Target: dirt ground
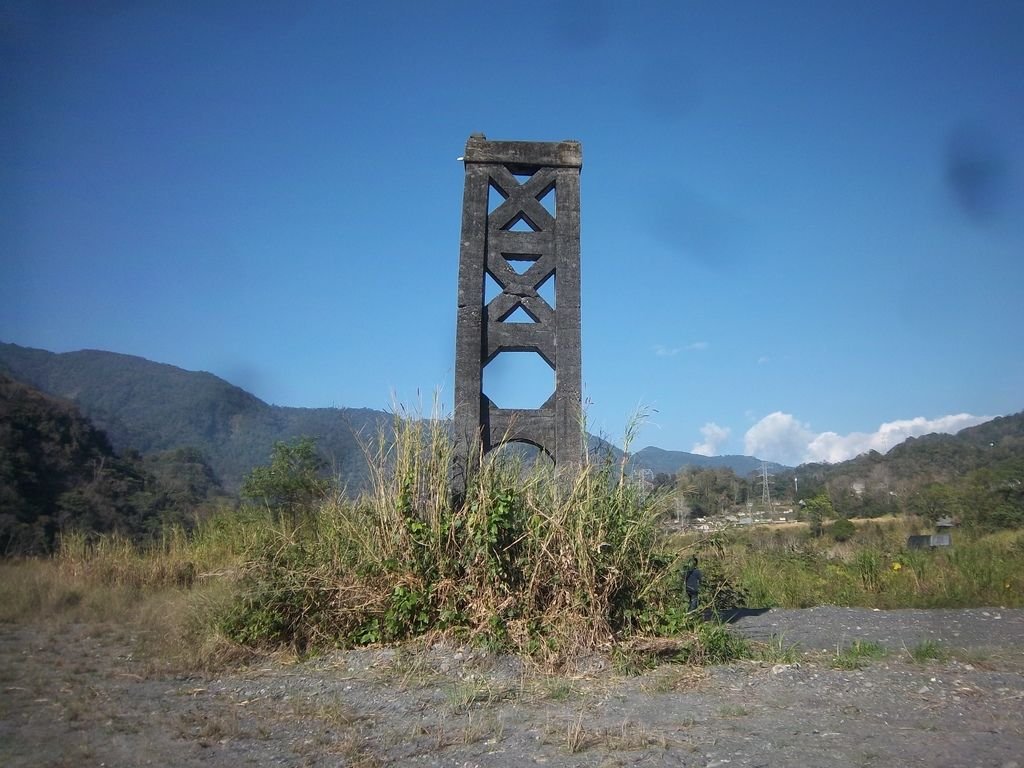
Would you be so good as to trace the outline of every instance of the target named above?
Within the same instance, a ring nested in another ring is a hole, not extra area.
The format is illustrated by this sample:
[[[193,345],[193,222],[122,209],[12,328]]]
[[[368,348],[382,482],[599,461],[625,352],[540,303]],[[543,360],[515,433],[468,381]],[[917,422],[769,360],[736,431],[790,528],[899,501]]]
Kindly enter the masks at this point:
[[[1024,766],[1024,610],[880,611],[826,607],[803,610],[750,611],[730,618],[735,631],[780,650],[779,660],[697,669],[666,665],[639,675],[622,677],[597,662],[587,676],[547,676],[523,668],[516,660],[450,646],[374,649],[333,653],[306,661],[268,660],[210,678],[173,674],[138,653],[139,641],[122,627],[73,624],[52,627],[0,625],[0,766],[484,766],[802,766]],[[835,656],[857,640],[883,645],[886,654],[858,669],[835,669]],[[915,662],[910,652],[927,641],[945,657]]]

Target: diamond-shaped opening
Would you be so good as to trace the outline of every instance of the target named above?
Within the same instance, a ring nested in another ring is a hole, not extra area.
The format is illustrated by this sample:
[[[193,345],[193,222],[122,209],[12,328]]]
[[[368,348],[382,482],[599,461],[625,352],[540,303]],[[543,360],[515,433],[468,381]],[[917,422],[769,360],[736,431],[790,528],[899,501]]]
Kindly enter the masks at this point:
[[[511,253],[503,252],[502,255],[516,273],[522,275],[541,257],[541,254],[519,253]]]
[[[536,318],[532,317],[523,307],[522,305],[517,305],[515,309],[507,316],[501,319],[501,322],[512,323],[533,323],[537,322]]]
[[[501,229],[514,232],[536,232],[541,230],[535,225],[526,217],[524,213],[520,212],[507,224]]]
[[[485,275],[484,298],[484,305],[489,304],[492,300],[503,292],[501,285],[494,279],[490,272],[486,272]]]
[[[533,175],[532,171],[525,170],[521,167],[517,167],[514,171],[506,165],[508,169],[516,179],[520,185],[525,184]]]
[[[540,409],[555,391],[555,371],[537,352],[499,352],[483,369],[483,392],[497,407],[508,409]]]
[[[492,212],[506,200],[507,196],[491,181],[488,188],[488,213]]]
[[[553,183],[549,188],[542,193],[537,199],[553,218],[556,216],[556,189]]]
[[[538,294],[545,300],[552,309],[556,308],[555,274],[553,271],[549,276],[537,289]]]

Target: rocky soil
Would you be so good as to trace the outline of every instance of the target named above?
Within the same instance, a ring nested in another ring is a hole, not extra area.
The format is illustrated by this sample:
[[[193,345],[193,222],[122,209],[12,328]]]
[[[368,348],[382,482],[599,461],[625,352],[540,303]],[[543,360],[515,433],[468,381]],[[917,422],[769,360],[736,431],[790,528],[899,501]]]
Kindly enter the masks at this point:
[[[622,676],[598,665],[586,676],[548,676],[522,667],[516,660],[449,646],[373,649],[334,653],[299,663],[272,659],[210,678],[172,674],[137,652],[138,640],[119,627],[83,625],[0,626],[0,766],[500,766],[827,766],[1024,766],[1024,610],[878,611],[825,607],[745,613],[730,617],[734,630],[773,649],[771,660],[700,669],[666,665],[639,675]],[[854,643],[874,643],[877,658],[852,661],[847,649]]]

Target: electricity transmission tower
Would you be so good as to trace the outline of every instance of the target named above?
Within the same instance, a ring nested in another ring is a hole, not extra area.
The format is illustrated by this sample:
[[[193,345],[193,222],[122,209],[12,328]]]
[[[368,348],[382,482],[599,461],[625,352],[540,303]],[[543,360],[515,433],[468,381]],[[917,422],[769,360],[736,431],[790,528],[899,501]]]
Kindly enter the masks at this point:
[[[761,472],[762,498],[761,502],[763,510],[767,511],[774,516],[774,503],[771,498],[769,480],[773,476],[768,473],[766,463],[762,462]]]

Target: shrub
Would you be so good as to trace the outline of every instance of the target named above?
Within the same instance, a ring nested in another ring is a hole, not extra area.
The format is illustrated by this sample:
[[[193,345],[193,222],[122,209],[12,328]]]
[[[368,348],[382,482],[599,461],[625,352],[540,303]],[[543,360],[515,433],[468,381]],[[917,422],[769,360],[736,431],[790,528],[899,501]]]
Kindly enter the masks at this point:
[[[315,647],[397,641],[435,630],[451,631],[494,648],[531,654],[558,664],[628,635],[679,630],[678,608],[685,605],[673,556],[659,552],[659,500],[628,480],[622,466],[611,461],[585,462],[573,471],[556,473],[548,463],[527,464],[505,453],[483,457],[455,493],[455,449],[444,420],[396,415],[393,441],[382,436],[371,450],[372,490],[355,502],[330,497],[298,525],[259,542],[249,557],[240,597],[220,621],[225,634],[246,644],[289,644],[300,650]]]
[[[295,525],[301,512],[313,509],[317,503],[335,489],[335,483],[322,475],[326,464],[317,452],[315,442],[312,438],[302,437],[289,442],[280,441],[274,444],[270,465],[255,467],[245,479],[241,488],[242,497],[263,506],[270,511],[276,520],[283,519]]]
[[[829,533],[834,540],[838,542],[846,541],[852,538],[856,531],[854,524],[848,518],[839,518],[829,527]]]
[[[699,624],[691,643],[688,648],[688,655],[684,660],[690,663],[711,664],[721,664],[752,657],[752,652],[749,642],[745,639],[728,631],[723,625],[714,623]]]

